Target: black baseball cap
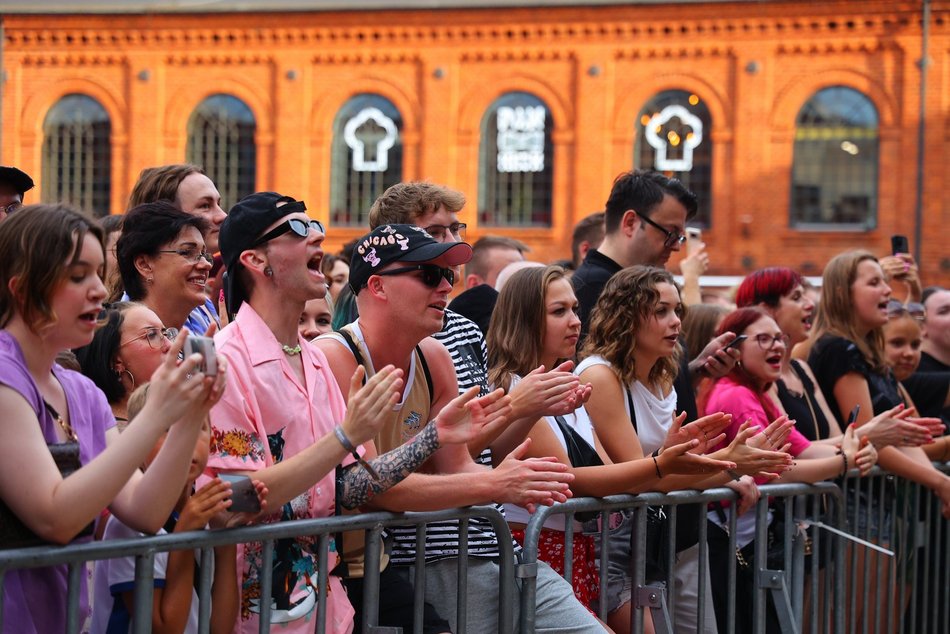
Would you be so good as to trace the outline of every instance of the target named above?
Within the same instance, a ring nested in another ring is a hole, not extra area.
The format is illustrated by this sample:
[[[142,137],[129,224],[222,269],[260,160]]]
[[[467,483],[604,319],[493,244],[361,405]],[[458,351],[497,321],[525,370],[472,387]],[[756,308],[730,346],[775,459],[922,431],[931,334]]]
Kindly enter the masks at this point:
[[[219,236],[219,247],[226,270],[223,285],[227,313],[232,316],[236,313],[241,303],[247,299],[247,295],[238,278],[237,273],[241,266],[239,259],[241,253],[254,247],[258,239],[268,227],[287,215],[307,210],[305,203],[275,192],[258,192],[244,197],[233,206],[222,224]]]
[[[378,227],[356,241],[350,263],[349,284],[355,296],[365,286],[369,278],[384,267],[394,262],[426,262],[443,258],[448,266],[458,266],[471,260],[473,252],[469,244],[462,242],[440,243],[423,229],[414,225],[402,224],[387,224]]]
[[[30,176],[18,168],[10,166],[0,166],[0,183],[9,183],[21,196],[34,187],[34,181]]]

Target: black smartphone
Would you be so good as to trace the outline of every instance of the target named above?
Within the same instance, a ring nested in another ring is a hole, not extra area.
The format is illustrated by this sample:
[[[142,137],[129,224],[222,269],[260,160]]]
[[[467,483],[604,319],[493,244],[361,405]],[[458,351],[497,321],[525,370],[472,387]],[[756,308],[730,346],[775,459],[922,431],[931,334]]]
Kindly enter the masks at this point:
[[[846,427],[856,422],[857,417],[860,411],[860,405],[856,404],[850,413],[847,422]]]
[[[241,475],[219,474],[219,478],[230,483],[232,491],[232,504],[228,509],[229,512],[243,513],[258,513],[261,509],[259,498],[253,484],[248,476]]]
[[[186,340],[183,351],[185,358],[195,353],[201,354],[202,360],[198,365],[198,370],[206,375],[213,376],[217,374],[217,361],[214,342],[212,338],[194,335],[189,335]]]
[[[722,349],[726,350],[730,350],[729,349],[738,347],[740,344],[748,338],[746,335],[740,335],[737,337]]]
[[[909,247],[908,238],[903,235],[891,235],[891,249],[893,255],[909,253]]]

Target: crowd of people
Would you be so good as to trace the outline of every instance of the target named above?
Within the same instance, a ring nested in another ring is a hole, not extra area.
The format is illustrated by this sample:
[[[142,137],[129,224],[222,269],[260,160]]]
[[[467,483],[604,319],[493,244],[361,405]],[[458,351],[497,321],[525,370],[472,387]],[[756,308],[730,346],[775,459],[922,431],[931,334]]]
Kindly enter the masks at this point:
[[[517,549],[535,509],[581,496],[730,487],[739,495],[736,504],[682,506],[674,535],[664,540],[663,511],[650,509],[646,577],[667,580],[676,598],[673,619],[677,631],[726,632],[727,584],[717,583],[738,560],[736,596],[751,596],[757,486],[767,482],[814,482],[867,473],[875,464],[928,488],[950,518],[950,479],[932,464],[950,459],[950,290],[923,286],[911,255],[848,251],[829,260],[817,290],[792,268],[755,270],[729,295],[705,304],[699,279],[709,261],[703,245],[682,261],[683,287],[666,268],[697,209],[696,197],[682,183],[656,172],[636,170],[617,176],[603,211],[577,223],[571,258],[551,263],[530,262],[525,244],[495,235],[465,243],[464,194],[429,182],[404,182],[388,188],[369,209],[367,233],[336,256],[322,251],[327,229],[294,197],[273,192],[251,193],[225,212],[215,185],[196,165],[145,168],[135,184],[126,214],[96,220],[65,204],[21,204],[33,181],[17,168],[0,168],[0,408],[10,441],[0,446],[0,498],[5,547],[69,543],[353,514],[371,510],[421,511],[494,504],[508,519]],[[500,536],[486,519],[429,523],[421,553],[414,527],[393,528],[379,557],[367,558],[362,532],[336,534],[326,555],[329,588],[318,588],[319,540],[306,536],[276,540],[270,562],[259,542],[214,548],[210,631],[256,632],[265,604],[273,632],[313,631],[317,619],[335,633],[360,629],[366,561],[379,561],[379,625],[413,630],[416,560],[425,558],[423,632],[456,632],[460,565],[467,576],[466,631],[498,630]],[[630,513],[613,512],[605,541],[597,518],[549,519],[541,534],[535,622],[538,632],[630,632],[632,602]],[[67,568],[8,571],[3,588],[3,632],[46,634],[66,628]],[[155,631],[198,632],[198,561],[190,550],[155,555],[152,624]],[[100,562],[79,595],[92,632],[129,632],[136,576],[134,557]],[[563,579],[566,521],[574,521],[572,582]],[[735,632],[753,631],[750,602],[738,601]],[[697,525],[708,521],[708,561],[701,561]],[[256,508],[232,510],[242,485]],[[730,515],[735,514],[737,552],[728,550]],[[593,614],[602,595],[609,610],[605,623]],[[202,352],[197,337],[212,337],[216,348]],[[53,457],[73,454],[73,470]],[[779,627],[770,607],[769,632]]]

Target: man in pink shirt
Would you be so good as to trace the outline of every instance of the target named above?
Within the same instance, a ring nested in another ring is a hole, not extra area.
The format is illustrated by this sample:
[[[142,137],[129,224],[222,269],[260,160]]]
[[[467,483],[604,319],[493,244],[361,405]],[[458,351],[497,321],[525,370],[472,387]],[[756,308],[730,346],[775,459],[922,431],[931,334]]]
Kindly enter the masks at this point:
[[[398,482],[445,443],[464,442],[483,421],[458,418],[436,421],[428,434],[366,464],[362,459],[362,443],[376,435],[385,411],[395,403],[402,384],[402,372],[390,366],[382,369],[361,388],[362,371],[353,374],[347,406],[322,353],[298,335],[298,320],[307,300],[324,296],[328,287],[320,269],[324,233],[322,225],[307,216],[305,203],[268,191],[247,196],[234,206],[221,228],[220,246],[228,272],[225,282],[226,305],[234,320],[214,337],[219,354],[229,361],[228,386],[220,403],[211,411],[212,441],[208,472],[253,473],[268,489],[266,522],[332,516],[334,512],[334,469],[344,458],[342,500],[345,506],[353,508]],[[235,632],[257,632],[262,602],[270,603],[270,624],[280,624],[278,632],[314,632],[318,598],[316,537],[280,539],[274,545],[272,596],[261,598],[262,548],[255,543],[238,546],[242,607]],[[337,577],[330,577],[325,618],[328,632],[351,632],[353,610]],[[332,542],[327,567],[332,570],[338,558]],[[451,433],[464,427],[466,436]]]

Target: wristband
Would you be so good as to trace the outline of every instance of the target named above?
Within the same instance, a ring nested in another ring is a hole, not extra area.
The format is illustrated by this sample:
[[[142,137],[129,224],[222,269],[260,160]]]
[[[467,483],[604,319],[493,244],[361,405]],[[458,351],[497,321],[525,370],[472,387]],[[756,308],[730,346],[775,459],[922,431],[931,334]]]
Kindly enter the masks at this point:
[[[839,451],[843,461],[843,463],[844,469],[840,476],[846,476],[849,470],[849,468],[846,454],[842,451]]]
[[[347,451],[352,455],[359,465],[363,467],[374,480],[379,481],[380,477],[373,467],[364,460],[359,454],[356,448],[347,437],[344,432],[341,425],[334,426],[334,434],[343,447]]]
[[[741,481],[741,477],[739,473],[733,470],[727,470],[726,472],[732,479],[733,480],[737,482]]]
[[[651,456],[653,460],[655,468],[656,475],[658,479],[662,479],[662,475],[659,468],[657,458],[656,456]]]

